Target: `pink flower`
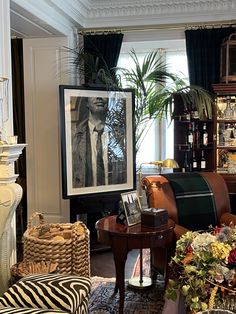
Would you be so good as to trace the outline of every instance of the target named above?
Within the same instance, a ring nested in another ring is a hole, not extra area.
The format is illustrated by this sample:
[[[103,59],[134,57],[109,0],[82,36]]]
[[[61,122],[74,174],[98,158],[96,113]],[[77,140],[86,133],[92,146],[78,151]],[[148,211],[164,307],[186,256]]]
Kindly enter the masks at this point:
[[[228,257],[228,264],[231,266],[236,266],[236,248],[232,250],[231,250]]]
[[[214,228],[214,230],[213,234],[215,235],[219,234],[222,228],[221,228],[217,226]]]
[[[188,253],[192,253],[193,251],[193,249],[191,245],[188,245],[186,248],[185,253],[187,254]]]

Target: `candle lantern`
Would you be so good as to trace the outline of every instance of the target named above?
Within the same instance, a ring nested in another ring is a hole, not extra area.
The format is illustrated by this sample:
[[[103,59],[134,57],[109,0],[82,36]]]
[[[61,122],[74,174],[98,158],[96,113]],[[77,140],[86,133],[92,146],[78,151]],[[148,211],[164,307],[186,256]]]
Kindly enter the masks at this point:
[[[232,33],[229,37],[225,39],[221,45],[221,63],[220,72],[221,82],[223,82],[227,84],[230,82],[236,82],[236,33]]]

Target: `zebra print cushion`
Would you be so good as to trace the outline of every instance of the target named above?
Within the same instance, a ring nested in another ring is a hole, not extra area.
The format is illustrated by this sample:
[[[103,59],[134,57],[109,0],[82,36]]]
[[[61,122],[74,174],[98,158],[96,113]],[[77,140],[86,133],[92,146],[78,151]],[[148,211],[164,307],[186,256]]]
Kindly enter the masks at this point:
[[[28,314],[45,314],[43,313],[52,314],[56,313],[59,314],[64,314],[67,312],[55,310],[44,310],[40,309],[24,308],[18,308],[6,307],[4,308],[0,308],[0,313],[9,314],[13,313]]]
[[[68,313],[87,313],[88,302],[88,298],[91,288],[91,282],[89,278],[72,275],[54,274],[38,274],[34,275],[30,275],[23,278],[8,289],[0,299],[0,307],[30,307],[34,308],[63,310]],[[82,309],[79,309],[81,305]]]

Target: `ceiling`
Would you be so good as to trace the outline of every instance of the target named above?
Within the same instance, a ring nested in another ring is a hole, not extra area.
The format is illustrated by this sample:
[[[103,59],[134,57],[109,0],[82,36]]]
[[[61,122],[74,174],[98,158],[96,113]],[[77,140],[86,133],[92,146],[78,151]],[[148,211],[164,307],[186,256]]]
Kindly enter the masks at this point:
[[[140,28],[164,28],[174,26],[180,26],[212,24],[218,23],[219,24],[227,22],[231,24],[236,22],[236,0],[118,0],[39,0],[10,0],[10,11],[12,36],[24,38],[50,37],[61,36],[68,36],[76,29],[102,29],[107,28],[124,29],[131,28],[135,29]]]

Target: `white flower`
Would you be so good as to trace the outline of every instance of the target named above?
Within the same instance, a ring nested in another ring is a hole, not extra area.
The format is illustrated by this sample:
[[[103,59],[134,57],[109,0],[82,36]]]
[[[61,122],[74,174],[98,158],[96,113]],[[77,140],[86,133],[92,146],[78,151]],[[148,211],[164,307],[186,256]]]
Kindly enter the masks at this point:
[[[206,232],[205,233],[199,234],[194,238],[192,243],[191,245],[193,249],[193,251],[198,252],[204,250],[208,250],[208,248],[209,244],[216,241],[216,236],[210,234]]]

